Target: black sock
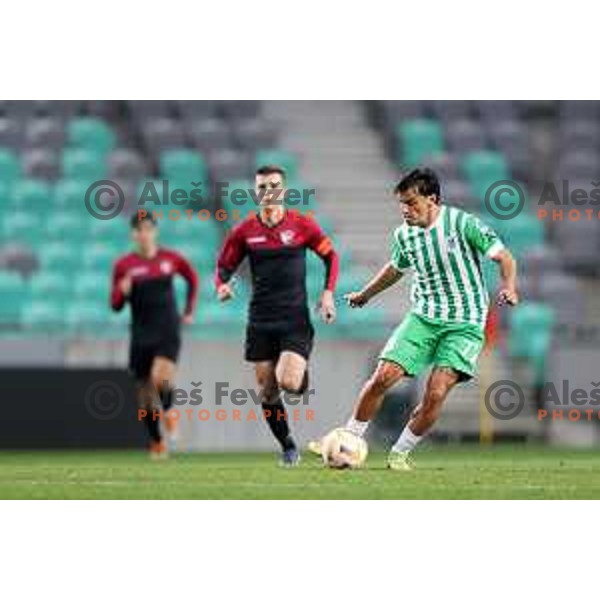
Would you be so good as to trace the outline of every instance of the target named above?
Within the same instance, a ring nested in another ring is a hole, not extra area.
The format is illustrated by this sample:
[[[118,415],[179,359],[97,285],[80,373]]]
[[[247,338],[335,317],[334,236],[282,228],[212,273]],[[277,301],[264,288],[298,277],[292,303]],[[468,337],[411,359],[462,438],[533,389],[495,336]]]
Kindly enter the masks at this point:
[[[159,442],[163,439],[160,433],[159,422],[159,418],[153,419],[153,412],[154,411],[150,410],[144,419],[149,435],[152,441]]]
[[[280,444],[283,450],[295,448],[295,444],[291,435],[287,421],[287,414],[283,404],[280,400],[274,404],[262,403],[263,413],[268,425],[274,436]]]
[[[165,412],[169,410],[173,403],[173,388],[162,388],[159,394],[162,405]]]

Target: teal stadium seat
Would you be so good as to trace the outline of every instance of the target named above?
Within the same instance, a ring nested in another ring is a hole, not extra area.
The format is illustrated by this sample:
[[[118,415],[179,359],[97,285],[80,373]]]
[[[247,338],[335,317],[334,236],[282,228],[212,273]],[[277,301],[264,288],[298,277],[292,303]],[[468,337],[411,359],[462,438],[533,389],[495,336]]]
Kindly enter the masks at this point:
[[[45,333],[55,330],[62,332],[64,323],[64,304],[56,298],[42,298],[27,302],[22,303],[21,323],[25,328],[38,330]]]
[[[192,181],[195,182],[201,181],[205,183],[208,179],[208,172],[206,163],[204,159],[198,152],[185,149],[171,150],[162,152],[160,158],[160,168],[161,176],[174,183],[181,182],[187,189]]]
[[[50,240],[66,240],[73,242],[81,243],[85,241],[89,243],[89,230],[93,219],[86,213],[58,211],[47,215],[46,216],[43,223],[43,229],[45,233],[45,237]]]
[[[0,274],[0,323],[3,325],[17,325],[21,319],[21,307],[26,296],[26,284],[21,275],[15,272],[3,271]]]
[[[104,156],[97,152],[90,150],[76,148],[72,149],[67,148],[63,151],[62,167],[63,177],[67,179],[78,179],[86,182],[88,186],[96,181],[106,179],[107,175],[107,169],[106,160]]]
[[[58,302],[68,302],[71,298],[73,287],[73,274],[65,269],[39,271],[32,277],[29,283],[29,296],[32,301],[52,298]]]
[[[396,132],[398,147],[398,160],[406,165],[415,166],[422,162],[428,157],[440,154],[444,151],[444,139],[441,125],[436,120],[422,119],[416,119],[412,120],[406,120],[398,124]]]
[[[0,181],[6,184],[11,184],[18,180],[21,176],[21,165],[15,153],[7,148],[0,148]]]
[[[481,150],[468,153],[463,157],[462,166],[463,172],[473,191],[478,191],[484,186],[487,188],[490,184],[497,181],[510,179],[510,173],[507,161],[503,154],[489,150]]]
[[[109,315],[107,303],[94,300],[74,300],[68,304],[65,318],[67,329],[74,333],[89,334],[101,331],[109,320]]]
[[[67,143],[69,147],[91,151],[104,156],[116,147],[116,136],[112,129],[107,123],[100,119],[91,117],[80,117],[71,120],[67,126]]]
[[[20,211],[10,212],[8,211],[1,214],[2,228],[2,236],[4,241],[24,244],[30,246],[35,246],[43,241],[40,231],[42,230],[43,218],[38,214],[26,211]]]
[[[11,189],[9,206],[10,210],[18,210],[42,212],[49,211],[52,206],[52,194],[50,185],[47,182],[33,179],[23,179],[14,183]]]
[[[85,198],[86,192],[91,182],[75,178],[76,179],[64,179],[57,181],[54,187],[52,195],[52,203],[54,209],[58,209],[76,211],[83,213],[85,209]]]
[[[67,240],[46,241],[38,250],[38,258],[43,269],[52,270],[64,270],[67,272],[71,272],[81,265],[81,245]]]
[[[555,322],[555,315],[553,309],[548,304],[529,302],[523,302],[510,311],[510,318],[508,344],[509,353],[514,358],[528,359],[533,368],[537,383],[545,381],[545,370],[548,356],[551,346],[553,329]]]

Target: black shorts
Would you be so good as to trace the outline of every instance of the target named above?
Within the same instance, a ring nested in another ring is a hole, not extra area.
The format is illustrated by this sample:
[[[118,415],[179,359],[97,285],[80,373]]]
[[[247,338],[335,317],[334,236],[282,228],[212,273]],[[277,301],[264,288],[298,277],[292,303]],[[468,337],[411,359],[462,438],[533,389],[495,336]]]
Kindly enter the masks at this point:
[[[313,325],[309,322],[304,324],[291,327],[272,327],[258,326],[251,324],[247,326],[245,346],[245,359],[250,362],[276,361],[283,351],[295,352],[308,360],[312,351],[314,334]]]
[[[180,336],[169,336],[163,338],[152,340],[145,340],[142,338],[133,338],[130,345],[129,368],[130,371],[136,379],[143,380],[147,379],[150,374],[153,362],[156,357],[163,357],[177,363],[181,344]]]

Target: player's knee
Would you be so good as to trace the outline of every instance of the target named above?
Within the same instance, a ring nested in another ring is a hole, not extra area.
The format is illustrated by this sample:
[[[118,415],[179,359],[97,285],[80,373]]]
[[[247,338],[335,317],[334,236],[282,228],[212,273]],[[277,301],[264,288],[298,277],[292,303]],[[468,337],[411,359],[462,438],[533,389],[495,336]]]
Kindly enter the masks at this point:
[[[302,387],[304,375],[293,372],[284,372],[278,376],[278,384],[279,388],[289,393],[299,393]]]
[[[395,372],[385,366],[378,369],[372,376],[369,381],[369,386],[372,392],[379,394],[382,394],[388,391],[398,379],[396,371]]]

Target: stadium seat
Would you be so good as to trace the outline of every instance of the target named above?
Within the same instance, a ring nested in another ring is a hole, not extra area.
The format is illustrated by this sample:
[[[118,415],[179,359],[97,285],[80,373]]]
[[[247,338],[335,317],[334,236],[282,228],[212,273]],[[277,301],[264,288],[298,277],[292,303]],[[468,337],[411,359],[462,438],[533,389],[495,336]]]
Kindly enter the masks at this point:
[[[0,148],[0,181],[10,184],[19,179],[21,175],[21,167],[18,159],[14,152],[6,148]]]
[[[204,118],[191,123],[189,130],[189,134],[195,147],[204,153],[212,150],[226,148],[230,147],[233,142],[231,129],[229,125],[223,120],[212,118]]]
[[[107,158],[108,173],[111,179],[116,180],[123,180],[134,181],[143,178],[148,171],[146,162],[141,154],[135,150],[127,149],[118,149],[111,152]]]
[[[8,149],[21,147],[20,146],[22,142],[23,134],[22,121],[18,119],[4,118],[0,118],[0,147]]]
[[[114,260],[119,256],[122,246],[115,243],[103,242],[105,243],[94,243],[84,247],[82,257],[82,263],[85,269],[89,271],[101,272],[105,273],[107,278],[110,271]]]
[[[82,149],[66,149],[63,154],[63,177],[69,179],[78,179],[87,181],[89,185],[97,180],[105,179],[107,175],[107,167],[105,157],[94,151]]]
[[[61,170],[57,153],[55,151],[42,149],[34,149],[23,151],[21,160],[22,170],[25,176],[36,179],[42,179],[50,181],[56,179],[59,175]]]
[[[445,137],[448,147],[455,153],[462,154],[479,150],[484,150],[487,146],[487,139],[483,125],[479,121],[464,119],[452,121],[446,123]]]
[[[65,318],[66,325],[69,330],[74,333],[90,333],[102,330],[104,325],[110,318],[110,314],[106,303],[93,300],[81,300],[77,301],[71,301],[67,307]]]
[[[15,211],[2,214],[2,227],[3,241],[21,243],[33,246],[39,242],[41,235],[40,233],[43,222],[40,215],[25,211]]]
[[[43,181],[31,179],[23,179],[13,185],[11,189],[10,200],[10,206],[11,210],[21,210],[41,212],[48,211],[51,207],[51,188],[49,184]]]
[[[184,149],[178,150],[169,150],[162,153],[160,157],[160,168],[161,176],[174,182],[181,182],[188,185],[193,181],[206,181],[207,177],[207,166],[202,156],[197,152]]]
[[[233,132],[233,136],[236,144],[241,148],[251,152],[255,152],[261,148],[268,148],[276,146],[277,136],[274,127],[260,119],[246,119],[234,123]]]
[[[545,304],[530,302],[523,302],[511,310],[508,343],[509,354],[514,358],[523,358],[531,361],[537,379],[542,382],[545,376],[544,369],[552,339],[552,333],[555,322],[554,312],[551,307]]]
[[[22,277],[17,272],[4,271],[0,271],[0,323],[4,325],[8,324],[15,325],[20,321],[20,308],[26,295],[26,285]]]
[[[72,210],[83,213],[85,209],[85,195],[91,182],[76,178],[74,179],[61,179],[55,183],[52,195],[54,209]]]
[[[67,143],[72,148],[87,150],[102,156],[104,156],[116,146],[116,136],[108,124],[100,119],[92,117],[79,117],[71,120],[67,126]]]
[[[72,271],[81,265],[81,245],[76,243],[72,243],[66,240],[61,240],[57,241],[46,241],[38,251],[38,258],[43,270],[63,270],[66,272],[74,272]]]
[[[63,269],[50,271],[50,270],[40,272],[33,276],[29,284],[29,296],[32,301],[43,299],[54,299],[61,302],[70,301],[73,287],[73,279],[72,274]]]
[[[27,148],[33,148],[58,151],[65,145],[66,139],[66,134],[64,124],[61,119],[47,117],[32,120],[27,123],[25,130],[25,144]]]
[[[76,212],[57,211],[45,216],[43,223],[42,229],[45,233],[45,237],[50,240],[89,241],[89,228],[93,220],[88,213],[83,214]]]
[[[298,162],[294,154],[285,150],[275,149],[263,149],[257,151],[255,157],[255,167],[258,168],[265,165],[277,165],[284,168],[288,181],[294,180],[299,175],[298,170]]]
[[[104,271],[87,271],[80,274],[75,281],[73,289],[74,293],[74,297],[76,301],[95,301],[99,303],[105,303],[107,307],[110,293],[110,274]]]
[[[64,303],[56,298],[42,298],[23,303],[21,307],[21,322],[24,327],[34,329],[38,329],[44,333],[56,329],[63,332],[64,318]]]
[[[463,171],[468,181],[473,184],[483,181],[489,184],[499,180],[509,179],[510,175],[505,157],[500,153],[488,150],[479,150],[465,154],[462,163]]]
[[[397,126],[396,130],[397,140],[397,159],[406,165],[415,166],[424,161],[427,157],[442,153],[444,150],[444,142],[442,129],[439,123],[433,120],[423,119],[416,119],[400,122]]]

